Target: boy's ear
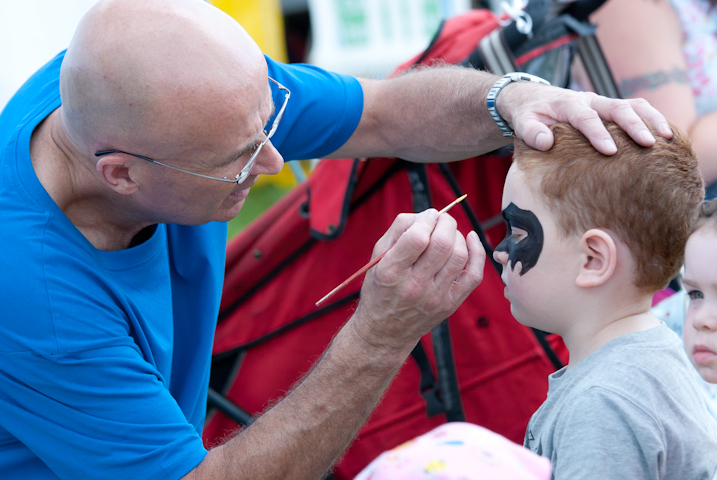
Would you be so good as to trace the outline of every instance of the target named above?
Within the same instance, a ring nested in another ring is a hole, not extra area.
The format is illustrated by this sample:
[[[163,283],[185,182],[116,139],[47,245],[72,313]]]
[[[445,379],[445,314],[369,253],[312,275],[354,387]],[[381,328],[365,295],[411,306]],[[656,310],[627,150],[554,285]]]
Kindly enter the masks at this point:
[[[100,176],[108,186],[118,193],[123,194],[131,194],[135,192],[139,189],[139,185],[135,182],[130,173],[130,165],[132,160],[127,161],[120,155],[110,155],[101,157],[97,162],[96,169]]]
[[[593,287],[601,285],[611,278],[616,268],[617,260],[617,250],[616,245],[612,237],[605,231],[598,229],[590,229],[584,233],[580,240],[580,270],[575,282],[578,287],[585,288]]]

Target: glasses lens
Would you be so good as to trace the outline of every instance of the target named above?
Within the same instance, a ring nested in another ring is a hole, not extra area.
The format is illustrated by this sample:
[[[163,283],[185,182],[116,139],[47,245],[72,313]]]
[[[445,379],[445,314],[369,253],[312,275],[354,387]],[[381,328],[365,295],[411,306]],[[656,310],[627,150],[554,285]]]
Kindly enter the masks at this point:
[[[268,133],[264,130],[265,137],[264,141],[258,144],[255,144],[254,148],[250,151],[251,155],[249,162],[243,167],[240,173],[236,178],[237,183],[243,183],[248,177],[252,170],[257,157],[262,148],[275,133],[286,108],[290,94],[289,90],[284,87],[274,80],[269,78],[270,81],[275,84],[282,91],[286,91],[284,101],[272,124]]]

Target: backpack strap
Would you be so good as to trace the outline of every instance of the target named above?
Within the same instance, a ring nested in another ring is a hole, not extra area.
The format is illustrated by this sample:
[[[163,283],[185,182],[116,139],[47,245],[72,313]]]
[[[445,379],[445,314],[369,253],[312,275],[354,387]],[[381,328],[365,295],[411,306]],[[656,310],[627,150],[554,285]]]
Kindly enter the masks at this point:
[[[430,418],[436,416],[445,412],[446,410],[441,397],[441,388],[434,375],[428,357],[426,350],[420,340],[411,352],[411,356],[419,369],[420,377],[419,393],[424,400],[426,407],[426,415]]]
[[[250,414],[241,408],[235,403],[226,397],[210,387],[208,390],[207,402],[209,408],[213,407],[225,415],[240,426],[247,426],[253,423],[254,419]]]
[[[469,63],[476,69],[478,63],[476,56],[480,59],[480,63],[492,73],[501,76],[511,72],[517,71],[515,59],[511,50],[506,43],[503,29],[496,29],[486,36],[481,40],[477,49],[469,58]]]
[[[613,76],[606,61],[601,48],[595,35],[596,26],[580,22],[574,18],[568,16],[565,21],[567,27],[580,35],[578,43],[578,52],[591,82],[594,90],[596,94],[612,98],[622,98]]]
[[[460,388],[457,375],[448,319],[446,319],[439,325],[432,330],[432,340],[440,385],[440,389],[442,405],[448,422],[466,422],[466,417],[462,405]]]
[[[463,410],[450,333],[448,318],[431,331],[432,341],[438,374],[438,382],[434,377],[423,345],[419,342],[411,354],[418,366],[421,373],[420,393],[426,403],[426,411],[429,418],[443,412],[447,421],[465,421],[465,414]],[[425,164],[406,162],[406,168],[412,192],[414,212],[420,212],[432,207],[427,169]]]

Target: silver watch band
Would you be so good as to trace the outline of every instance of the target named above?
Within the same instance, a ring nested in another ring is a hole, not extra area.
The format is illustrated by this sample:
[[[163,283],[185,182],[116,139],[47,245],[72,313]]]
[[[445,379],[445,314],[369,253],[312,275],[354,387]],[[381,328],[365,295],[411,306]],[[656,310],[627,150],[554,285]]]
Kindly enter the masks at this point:
[[[547,85],[551,85],[549,82],[537,76],[521,72],[514,72],[505,75],[494,84],[490,90],[487,97],[487,107],[489,113],[502,132],[503,130],[503,136],[507,137],[516,138],[515,132],[504,118],[500,114],[497,108],[496,103],[497,98],[502,89],[511,82],[526,81]]]

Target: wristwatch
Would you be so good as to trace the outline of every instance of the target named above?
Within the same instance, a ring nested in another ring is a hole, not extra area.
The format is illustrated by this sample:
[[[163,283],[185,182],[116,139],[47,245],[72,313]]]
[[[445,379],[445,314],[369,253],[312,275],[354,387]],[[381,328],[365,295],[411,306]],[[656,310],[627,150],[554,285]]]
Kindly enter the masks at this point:
[[[488,93],[487,100],[487,105],[488,111],[499,128],[504,132],[502,136],[506,137],[517,138],[514,131],[507,121],[503,119],[498,110],[496,104],[497,98],[502,89],[511,82],[526,81],[550,86],[549,82],[537,76],[521,72],[514,72],[505,75],[495,83]]]

